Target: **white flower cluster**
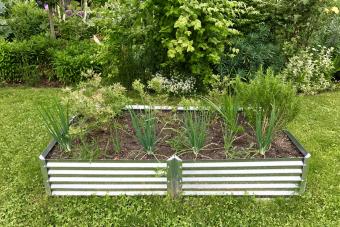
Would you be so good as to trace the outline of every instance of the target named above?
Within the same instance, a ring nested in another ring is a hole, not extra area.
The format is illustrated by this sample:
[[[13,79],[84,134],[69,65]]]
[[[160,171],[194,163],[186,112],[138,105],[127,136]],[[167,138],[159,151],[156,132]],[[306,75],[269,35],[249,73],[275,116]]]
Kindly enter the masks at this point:
[[[186,79],[182,79],[182,77],[177,74],[171,75],[171,78],[169,79],[165,77],[161,74],[160,73],[156,73],[156,75],[150,80],[148,84],[148,88],[153,90],[158,93],[162,93],[163,92],[174,95],[185,95],[195,93],[195,86],[196,80],[192,77],[190,77]]]
[[[287,81],[292,81],[294,86],[301,92],[308,94],[314,94],[321,91],[332,88],[331,77],[331,72],[333,71],[334,67],[331,57],[332,52],[334,48],[329,48],[318,46],[318,48],[308,48],[302,51],[298,54],[289,59],[289,62],[284,70],[282,74],[284,79]]]

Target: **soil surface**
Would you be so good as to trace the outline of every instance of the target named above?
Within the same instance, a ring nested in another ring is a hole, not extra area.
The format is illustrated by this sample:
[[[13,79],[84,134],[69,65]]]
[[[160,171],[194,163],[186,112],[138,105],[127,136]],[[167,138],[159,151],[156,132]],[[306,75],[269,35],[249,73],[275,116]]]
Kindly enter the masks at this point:
[[[77,138],[73,139],[72,144],[72,151],[68,153],[64,152],[57,144],[48,155],[47,159],[82,159],[129,160],[165,160],[176,153],[181,159],[185,160],[200,159],[198,160],[221,159],[269,158],[303,157],[303,155],[290,140],[284,132],[277,133],[274,138],[269,150],[262,156],[257,150],[256,138],[252,129],[241,114],[239,118],[239,122],[243,129],[234,142],[232,151],[226,152],[223,145],[223,129],[222,120],[215,116],[210,117],[205,146],[201,149],[197,155],[191,149],[184,134],[183,113],[178,113],[168,111],[156,112],[157,124],[157,143],[155,147],[154,155],[147,155],[138,141],[135,135],[135,131],[132,125],[129,112],[123,112],[122,115],[111,122],[91,130],[81,139]],[[120,143],[120,149],[117,149],[113,142],[115,137]]]

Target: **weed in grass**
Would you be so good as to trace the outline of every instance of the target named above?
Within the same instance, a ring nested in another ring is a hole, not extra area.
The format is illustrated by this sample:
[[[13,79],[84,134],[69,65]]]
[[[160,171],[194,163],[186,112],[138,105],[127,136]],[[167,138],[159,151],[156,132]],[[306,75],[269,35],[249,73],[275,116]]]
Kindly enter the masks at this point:
[[[204,146],[207,138],[207,133],[210,116],[209,118],[209,112],[204,110],[202,111],[194,111],[186,110],[184,114],[184,129],[186,141],[196,156],[198,155],[198,154]]]
[[[141,114],[137,115],[135,111],[130,109],[129,110],[132,122],[132,125],[135,131],[135,135],[142,146],[144,151],[149,155],[150,155],[154,154],[155,148],[157,141],[156,129],[157,119],[154,112],[151,108],[147,108],[149,109],[146,109],[144,114]]]
[[[69,152],[71,151],[70,140],[69,130],[70,126],[69,122],[70,118],[68,105],[67,103],[66,107],[62,105],[56,101],[54,101],[53,105],[49,107],[40,106],[39,111],[41,116],[42,116],[45,126],[50,134],[58,143],[65,152]]]

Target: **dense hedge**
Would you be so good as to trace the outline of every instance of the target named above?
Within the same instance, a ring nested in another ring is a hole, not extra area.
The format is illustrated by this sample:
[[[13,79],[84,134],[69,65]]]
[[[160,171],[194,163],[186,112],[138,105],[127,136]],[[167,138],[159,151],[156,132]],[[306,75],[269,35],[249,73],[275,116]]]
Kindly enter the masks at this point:
[[[56,40],[52,40],[43,36],[35,36],[28,40],[8,42],[0,39],[0,80],[11,82],[23,82],[27,79],[35,74],[41,75],[43,72],[42,68],[46,67],[50,67],[50,63],[52,59],[52,57],[50,49],[57,48],[61,42]]]

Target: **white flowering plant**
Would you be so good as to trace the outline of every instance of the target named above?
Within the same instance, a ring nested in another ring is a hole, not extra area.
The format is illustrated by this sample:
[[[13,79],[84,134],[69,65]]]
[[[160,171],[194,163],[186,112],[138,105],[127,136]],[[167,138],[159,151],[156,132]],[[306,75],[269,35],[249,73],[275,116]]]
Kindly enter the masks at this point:
[[[316,48],[308,48],[299,52],[298,54],[289,59],[289,61],[286,67],[282,73],[282,77],[287,81],[291,81],[298,91],[307,94],[315,94],[321,91],[327,90],[333,87],[331,80],[331,76],[334,69],[334,66],[332,60],[332,56],[333,48],[328,48],[319,46]]]
[[[164,76],[160,73],[156,73],[152,79],[148,82],[148,88],[155,91],[155,92],[159,94],[162,93],[166,93],[170,95],[176,95],[174,96],[183,95],[191,95],[195,93],[196,92],[195,87],[196,81],[194,77],[190,77],[184,78],[186,77],[177,72],[172,72],[168,78]]]

